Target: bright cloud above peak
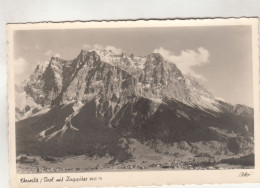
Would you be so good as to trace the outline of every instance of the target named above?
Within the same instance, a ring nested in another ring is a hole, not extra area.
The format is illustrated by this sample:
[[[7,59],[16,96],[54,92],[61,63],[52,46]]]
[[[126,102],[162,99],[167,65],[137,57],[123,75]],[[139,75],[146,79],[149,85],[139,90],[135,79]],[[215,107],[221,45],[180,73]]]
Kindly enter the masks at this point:
[[[25,59],[21,57],[19,58],[14,60],[15,74],[17,76],[19,76],[24,73],[27,68],[28,64],[26,60],[25,62]]]
[[[47,58],[52,57],[61,57],[60,54],[55,52],[51,50],[49,50],[45,52],[45,56],[47,56]]]
[[[106,46],[105,46],[98,44],[91,45],[85,44],[83,44],[82,47],[83,49],[88,50],[103,50],[101,49],[110,50],[114,52],[121,53],[122,53],[122,50],[120,48],[116,48],[116,47],[110,45]]]
[[[164,58],[164,59],[168,61],[168,62],[175,63],[179,69],[184,73],[182,74],[189,74],[193,76],[202,80],[205,80],[205,78],[201,75],[197,73],[194,71],[194,67],[202,66],[205,64],[209,63],[209,54],[208,50],[202,47],[200,47],[199,46],[198,51],[189,50],[185,50],[181,51],[180,55],[176,55],[172,52],[161,47],[159,48],[154,50],[154,53],[160,53]]]

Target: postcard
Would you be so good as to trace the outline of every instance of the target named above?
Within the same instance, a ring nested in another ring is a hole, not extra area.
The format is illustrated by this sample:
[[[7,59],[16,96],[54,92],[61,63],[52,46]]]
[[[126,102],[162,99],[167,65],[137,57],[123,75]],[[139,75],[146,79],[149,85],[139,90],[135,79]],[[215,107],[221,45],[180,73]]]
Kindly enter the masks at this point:
[[[231,18],[227,19],[152,20],[122,21],[107,21],[7,24],[9,129],[9,145],[10,179],[11,187],[80,187],[133,186],[189,184],[249,183],[260,182],[260,138],[259,115],[259,77],[258,18]]]

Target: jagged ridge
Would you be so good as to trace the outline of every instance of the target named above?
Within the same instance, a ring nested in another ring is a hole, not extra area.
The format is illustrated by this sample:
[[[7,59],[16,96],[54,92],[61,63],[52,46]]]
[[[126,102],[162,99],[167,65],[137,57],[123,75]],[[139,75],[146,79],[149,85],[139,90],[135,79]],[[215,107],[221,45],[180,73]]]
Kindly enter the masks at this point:
[[[240,143],[252,143],[253,131],[253,109],[239,105],[234,106],[218,100],[191,76],[183,75],[176,65],[165,61],[161,55],[154,53],[144,57],[129,56],[125,53],[109,51],[86,51],[82,50],[76,59],[67,61],[57,58],[52,58],[47,66],[37,66],[35,71],[23,86],[25,92],[20,88],[21,97],[26,97],[26,101],[33,101],[17,107],[17,118],[23,117],[28,118],[17,122],[17,137],[20,144],[21,152],[29,148],[23,148],[31,142],[38,144],[32,146],[46,152],[44,148],[51,145],[56,152],[58,146],[60,153],[89,152],[96,147],[103,148],[107,152],[117,145],[120,139],[126,137],[132,137],[144,141],[157,139],[167,143],[177,142],[182,140],[192,142],[209,140],[228,141],[230,137],[218,130],[233,131],[236,136],[240,136]],[[89,146],[85,143],[97,143]],[[79,146],[75,150],[75,143]],[[30,133],[29,137],[23,136]],[[115,138],[108,141],[111,137]]]

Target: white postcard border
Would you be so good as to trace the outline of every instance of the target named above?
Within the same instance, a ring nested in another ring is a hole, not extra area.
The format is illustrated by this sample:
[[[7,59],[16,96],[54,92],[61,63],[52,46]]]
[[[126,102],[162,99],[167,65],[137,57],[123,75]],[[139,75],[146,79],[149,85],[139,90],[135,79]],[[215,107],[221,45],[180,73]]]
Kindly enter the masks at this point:
[[[232,18],[230,19],[205,19],[183,20],[154,20],[124,21],[79,22],[44,23],[10,24],[7,25],[7,43],[8,77],[9,131],[9,154],[10,176],[10,181],[11,187],[66,187],[93,186],[97,187],[102,186],[135,186],[158,185],[187,184],[202,184],[241,183],[253,183],[260,182],[260,138],[259,115],[259,61],[258,56],[259,52],[258,43],[258,18],[244,18],[238,19]],[[205,170],[161,171],[138,171],[134,172],[130,171],[124,172],[96,172],[74,173],[62,173],[40,174],[16,174],[16,164],[15,127],[15,114],[14,85],[14,76],[13,49],[13,32],[16,30],[31,30],[54,29],[108,28],[137,27],[179,27],[202,26],[222,26],[226,25],[252,25],[252,31],[253,78],[254,90],[254,120],[255,142],[255,169],[251,169],[245,170],[241,169],[223,170]],[[54,178],[56,180],[61,177],[67,178],[68,175],[77,182],[70,181],[66,181],[54,183],[43,182],[44,177]],[[42,183],[21,183],[21,178],[35,178]],[[246,177],[241,175],[241,173],[247,173],[251,175]],[[86,182],[83,178],[87,178]]]

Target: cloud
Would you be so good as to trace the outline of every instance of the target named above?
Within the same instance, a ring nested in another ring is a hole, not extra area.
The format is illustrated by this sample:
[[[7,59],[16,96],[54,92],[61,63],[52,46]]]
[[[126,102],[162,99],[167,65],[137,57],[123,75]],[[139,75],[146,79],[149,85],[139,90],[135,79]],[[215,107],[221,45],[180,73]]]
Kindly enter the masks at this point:
[[[88,50],[92,49],[92,46],[87,44],[83,44],[82,47],[83,49]]]
[[[55,57],[61,57],[59,53],[55,53],[54,56]]]
[[[54,52],[51,50],[49,50],[45,52],[44,55],[48,57],[46,58],[53,57],[61,57],[59,53]]]
[[[206,80],[205,79],[203,76],[203,75],[196,73],[194,70],[195,67],[202,66],[205,64],[209,63],[209,51],[202,47],[199,47],[197,52],[192,50],[185,50],[181,51],[180,55],[176,55],[172,52],[161,47],[159,48],[154,50],[154,53],[160,53],[164,58],[164,59],[168,61],[168,62],[175,63],[180,70],[185,74],[189,74],[193,76],[202,80]]]
[[[16,76],[19,76],[23,74],[27,68],[28,64],[24,59],[20,57],[20,58],[14,60],[14,68],[15,72],[14,70]]]
[[[40,49],[40,46],[37,44],[36,45],[35,43],[34,48],[38,50]]]
[[[122,50],[119,48],[117,48],[113,46],[109,45],[105,46],[98,44],[91,45],[87,44],[83,44],[82,47],[83,49],[88,50],[97,50],[97,49],[99,50],[104,49],[113,51],[118,53],[122,53]]]

